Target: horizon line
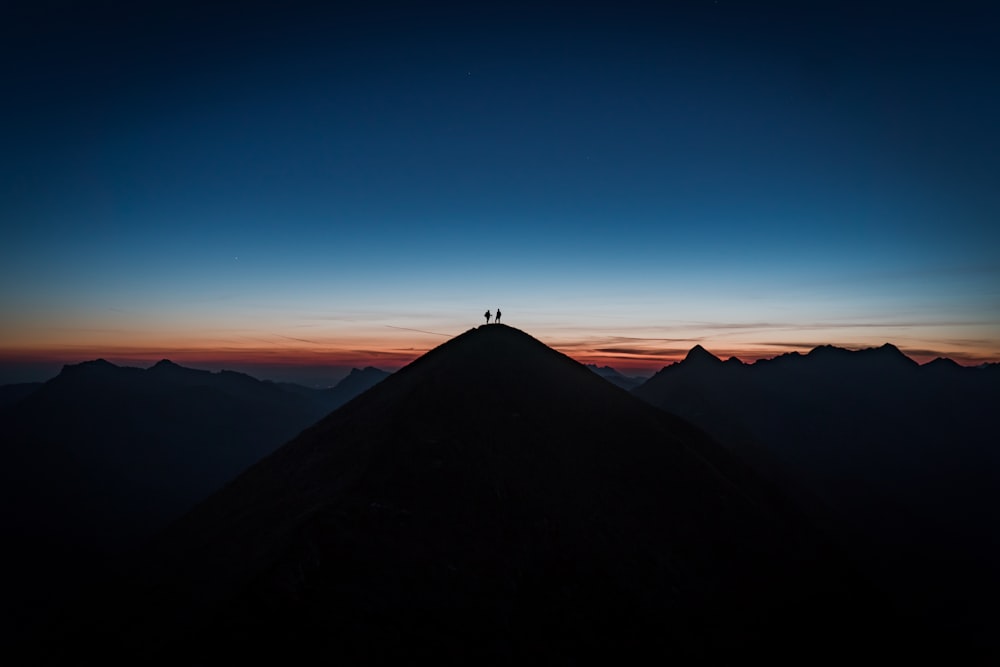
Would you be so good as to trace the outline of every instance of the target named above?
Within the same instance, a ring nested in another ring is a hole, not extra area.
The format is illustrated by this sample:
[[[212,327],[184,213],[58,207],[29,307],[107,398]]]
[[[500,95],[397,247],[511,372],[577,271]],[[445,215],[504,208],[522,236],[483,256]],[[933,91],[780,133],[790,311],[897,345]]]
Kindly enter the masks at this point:
[[[435,347],[386,350],[368,349],[325,353],[314,350],[270,348],[246,349],[199,347],[158,348],[140,347],[89,346],[61,347],[44,350],[0,350],[0,376],[19,368],[37,367],[36,380],[0,381],[0,385],[47,380],[55,375],[42,376],[41,366],[50,369],[103,359],[118,366],[148,368],[163,360],[192,368],[202,367],[206,370],[236,370],[256,377],[255,373],[282,371],[286,374],[300,373],[341,372],[369,367],[394,372],[414,361]],[[735,359],[747,365],[792,354],[807,354],[819,348],[830,347],[856,352],[890,345],[921,366],[939,358],[948,359],[961,366],[973,368],[987,364],[1000,363],[1000,355],[990,357],[950,351],[908,348],[886,341],[880,345],[824,343],[815,345],[767,343],[758,344],[771,348],[786,347],[771,354],[755,351],[726,349],[716,352],[702,342],[695,342],[691,347],[655,350],[619,347],[581,350],[579,344],[542,343],[584,365],[608,366],[624,374],[648,377],[683,360],[691,350],[700,347],[721,360]]]

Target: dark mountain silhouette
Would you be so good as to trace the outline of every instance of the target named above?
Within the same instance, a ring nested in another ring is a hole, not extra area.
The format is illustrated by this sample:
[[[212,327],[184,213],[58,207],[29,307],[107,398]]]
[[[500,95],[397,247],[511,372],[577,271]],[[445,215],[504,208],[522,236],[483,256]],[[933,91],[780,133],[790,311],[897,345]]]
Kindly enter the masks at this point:
[[[712,366],[722,364],[722,360],[706,350],[701,345],[697,344],[687,354],[684,361],[688,364],[692,364]]]
[[[842,547],[892,594],[900,607],[964,641],[971,651],[996,650],[995,629],[999,617],[993,603],[999,590],[996,566],[1000,553],[995,507],[1000,507],[1000,461],[995,414],[1000,401],[1000,377],[979,368],[966,368],[942,358],[921,367],[890,344],[854,352],[831,346],[818,347],[806,355],[788,354],[751,364],[705,362],[707,352],[696,347],[683,362],[666,367],[633,393],[702,427],[755,468],[776,480],[837,538]]]
[[[18,478],[39,479],[54,477],[55,487],[87,495],[80,487],[101,479],[102,492],[129,497],[128,509],[141,515],[143,525],[160,510],[166,515],[176,514],[209,494],[227,480],[350,398],[352,389],[360,393],[365,385],[354,377],[330,391],[301,389],[297,392],[232,371],[213,372],[189,369],[164,359],[147,370],[117,366],[102,359],[65,367],[61,374],[22,400],[3,426],[22,446],[14,452]],[[90,535],[92,519],[74,516],[72,523]],[[97,503],[116,506],[119,499],[110,495]],[[50,499],[62,506],[64,498]]]
[[[594,364],[588,364],[585,366],[601,377],[616,385],[629,391],[645,382],[646,378],[640,377],[626,376],[610,366],[605,366],[601,367]]]
[[[320,416],[324,416],[365,391],[390,375],[390,373],[370,366],[363,369],[353,368],[347,376],[342,379],[333,387],[320,390],[292,383],[276,383],[283,390],[301,396],[314,405]]]
[[[473,663],[651,657],[712,662],[757,656],[790,659],[804,649],[826,658],[866,648],[870,656],[892,637],[894,619],[846,562],[817,542],[785,503],[700,430],[640,401],[519,330],[490,324],[456,337],[389,377],[257,464],[171,527],[150,550],[120,608],[127,619],[97,619],[133,659],[151,656],[209,662],[280,656],[372,662],[394,659]]]
[[[334,389],[323,391],[277,385],[231,371],[215,373],[185,368],[164,359],[149,369],[120,367],[103,360],[70,365],[43,386],[5,388],[4,396],[18,395],[0,416],[0,430],[4,435],[4,465],[0,474],[3,528],[13,547],[5,554],[25,572],[48,572],[42,579],[20,578],[26,605],[38,602],[37,614],[52,601],[67,595],[81,569],[114,567],[111,558],[146,539],[241,471],[385,375],[376,369],[356,370]],[[22,622],[35,614],[16,609],[10,594],[4,609]]]
[[[0,386],[0,411],[10,408],[26,397],[38,390],[44,383],[18,383]]]
[[[939,372],[944,374],[954,372],[963,367],[949,358],[938,357],[922,366],[926,371]]]
[[[328,411],[336,408],[352,399],[388,377],[390,373],[374,367],[369,366],[362,369],[353,368],[348,375],[332,388],[323,392],[324,398],[327,402]]]

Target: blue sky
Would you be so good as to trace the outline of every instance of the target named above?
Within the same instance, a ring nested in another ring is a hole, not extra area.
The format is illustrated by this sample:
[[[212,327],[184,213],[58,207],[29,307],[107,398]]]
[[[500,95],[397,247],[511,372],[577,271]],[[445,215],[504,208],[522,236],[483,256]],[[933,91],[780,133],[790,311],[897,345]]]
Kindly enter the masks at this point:
[[[826,343],[860,346],[893,342],[920,358],[946,354],[969,361],[1000,358],[1000,80],[996,10],[987,3],[956,3],[936,9],[888,2],[846,9],[834,3],[739,3],[682,1],[657,10],[620,3],[582,7],[359,4],[320,9],[303,4],[225,3],[123,4],[25,3],[12,9],[0,30],[5,103],[0,111],[0,320],[1,361],[175,358],[229,366],[252,358],[324,366],[398,363],[479,322],[481,312],[501,306],[508,322],[579,358],[652,371],[693,345],[750,358]]]

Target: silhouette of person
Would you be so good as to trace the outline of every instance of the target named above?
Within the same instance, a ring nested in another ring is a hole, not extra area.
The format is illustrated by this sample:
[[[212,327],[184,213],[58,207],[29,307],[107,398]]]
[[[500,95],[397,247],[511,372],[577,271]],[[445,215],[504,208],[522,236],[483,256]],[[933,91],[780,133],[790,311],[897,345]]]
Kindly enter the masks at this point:
[[[501,312],[499,308],[498,308],[496,312],[496,314],[494,318],[494,323],[500,323]]]
[[[491,313],[488,309],[485,313],[485,316],[487,324],[490,322],[491,314]]]

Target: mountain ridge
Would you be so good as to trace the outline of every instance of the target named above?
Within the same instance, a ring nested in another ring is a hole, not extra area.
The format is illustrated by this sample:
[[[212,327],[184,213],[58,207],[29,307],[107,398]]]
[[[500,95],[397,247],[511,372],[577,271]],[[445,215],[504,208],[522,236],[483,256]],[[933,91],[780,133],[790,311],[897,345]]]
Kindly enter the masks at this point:
[[[820,344],[804,354],[797,351],[786,352],[773,357],[759,359],[746,363],[735,357],[730,357],[724,361],[699,344],[693,345],[681,360],[664,366],[657,371],[646,382],[661,373],[687,365],[703,364],[707,366],[718,366],[722,364],[750,368],[774,365],[794,364],[804,368],[815,362],[841,361],[857,365],[862,361],[880,361],[888,371],[893,363],[896,368],[914,368],[923,369],[948,362],[950,368],[968,370],[988,370],[995,366],[1000,367],[1000,363],[989,362],[976,365],[963,365],[947,357],[940,357],[922,364],[918,363],[893,344],[886,342],[879,346],[852,349],[830,344]]]

